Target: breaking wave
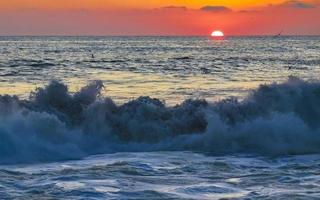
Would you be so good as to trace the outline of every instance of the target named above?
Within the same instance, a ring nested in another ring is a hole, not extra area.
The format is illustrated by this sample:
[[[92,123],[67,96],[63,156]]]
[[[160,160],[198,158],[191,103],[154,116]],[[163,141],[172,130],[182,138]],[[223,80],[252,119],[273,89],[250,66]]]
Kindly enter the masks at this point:
[[[254,90],[243,100],[231,98],[213,103],[209,103],[204,100],[187,100],[179,105],[171,107],[167,106],[162,101],[148,97],[141,97],[121,105],[114,104],[114,100],[100,96],[103,85],[101,81],[95,81],[73,94],[68,91],[68,87],[61,82],[53,81],[44,88],[39,88],[32,92],[28,100],[22,100],[15,96],[4,95],[0,97],[0,164],[51,161],[69,159],[75,159],[94,154],[130,151],[197,151],[218,154],[241,153],[250,153],[275,156],[297,154],[320,153],[320,82],[314,81],[305,81],[291,76],[286,82],[261,85],[258,89]]]

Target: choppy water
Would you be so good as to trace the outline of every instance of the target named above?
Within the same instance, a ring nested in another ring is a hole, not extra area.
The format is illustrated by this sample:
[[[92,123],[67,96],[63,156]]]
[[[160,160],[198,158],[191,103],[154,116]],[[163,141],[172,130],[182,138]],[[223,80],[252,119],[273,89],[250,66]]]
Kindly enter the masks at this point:
[[[204,37],[0,37],[0,74],[1,78],[0,93],[6,94],[8,90],[12,93],[24,96],[37,86],[41,86],[48,83],[52,79],[62,80],[70,86],[73,91],[86,84],[88,80],[103,80],[106,87],[105,93],[117,101],[123,102],[144,95],[160,98],[171,104],[178,103],[188,98],[204,98],[212,100],[231,96],[244,96],[248,90],[257,87],[259,84],[285,80],[290,74],[305,78],[317,78],[320,70],[320,37],[238,37],[228,38],[223,41],[217,41]],[[288,70],[289,66],[293,70]]]
[[[3,198],[38,199],[56,198],[67,199],[318,199],[320,194],[319,187],[320,182],[319,175],[320,155],[287,157],[278,159],[240,155],[236,155],[214,157],[188,152],[178,152],[172,153],[162,152],[154,153],[124,153],[91,157],[78,161],[71,161],[47,164],[27,165],[5,167],[0,170],[1,177],[0,184],[0,194]]]
[[[320,37],[251,37],[229,38],[224,41],[215,41],[202,37],[0,37],[0,148],[0,199],[54,199],[58,198],[75,199],[286,199],[318,199],[320,188],[319,182],[320,150]]]

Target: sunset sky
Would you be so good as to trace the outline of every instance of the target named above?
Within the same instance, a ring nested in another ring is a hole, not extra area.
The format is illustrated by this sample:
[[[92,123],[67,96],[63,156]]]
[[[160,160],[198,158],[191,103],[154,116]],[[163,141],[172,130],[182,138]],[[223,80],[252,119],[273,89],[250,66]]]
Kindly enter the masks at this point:
[[[282,0],[261,0],[257,1],[253,0],[231,0],[229,1],[217,0],[98,0],[6,0],[0,2],[0,35],[208,35],[214,30],[221,30],[228,35],[273,35],[282,31],[286,34],[295,35],[320,35],[320,0],[301,1],[295,0],[284,1]]]

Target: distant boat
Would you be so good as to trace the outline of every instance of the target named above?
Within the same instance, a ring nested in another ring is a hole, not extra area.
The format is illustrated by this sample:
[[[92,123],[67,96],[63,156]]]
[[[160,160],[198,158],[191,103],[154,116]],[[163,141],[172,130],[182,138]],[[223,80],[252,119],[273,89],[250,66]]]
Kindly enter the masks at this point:
[[[281,37],[283,32],[283,30],[281,31],[276,35],[273,37]]]

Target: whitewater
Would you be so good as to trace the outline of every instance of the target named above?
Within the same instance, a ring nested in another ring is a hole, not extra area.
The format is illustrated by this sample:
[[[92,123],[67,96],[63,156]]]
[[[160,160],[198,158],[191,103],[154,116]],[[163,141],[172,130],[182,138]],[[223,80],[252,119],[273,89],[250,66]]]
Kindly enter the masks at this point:
[[[319,173],[320,157],[320,124],[319,37],[288,37],[281,41],[277,38],[263,37],[234,38],[224,41],[211,41],[202,37],[129,37],[1,37],[0,72],[1,76],[0,97],[0,199],[233,199],[320,199]]]

